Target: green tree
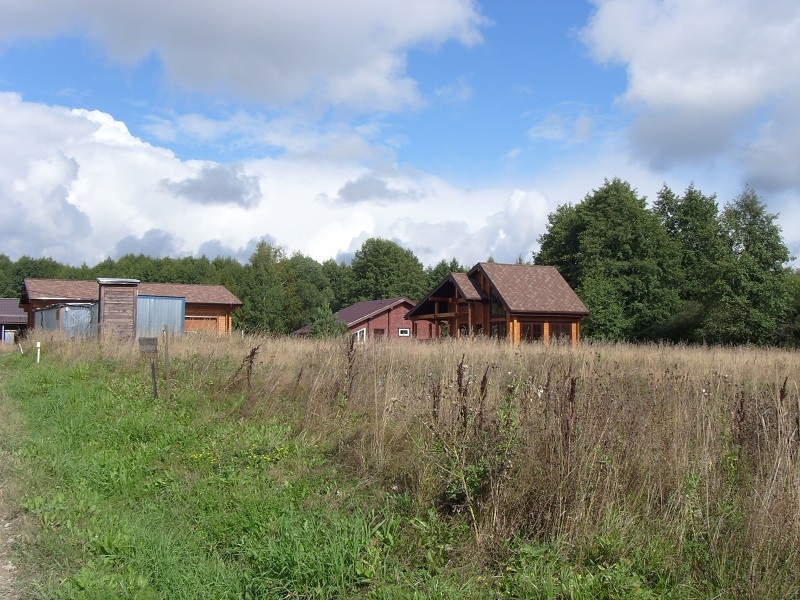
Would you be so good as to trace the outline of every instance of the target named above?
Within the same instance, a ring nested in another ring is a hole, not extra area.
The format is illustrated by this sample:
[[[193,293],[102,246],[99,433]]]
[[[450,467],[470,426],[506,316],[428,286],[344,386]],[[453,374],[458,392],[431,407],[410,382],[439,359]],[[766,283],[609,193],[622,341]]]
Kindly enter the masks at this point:
[[[777,343],[791,311],[791,283],[784,267],[790,259],[789,250],[783,241],[780,228],[775,222],[777,215],[768,213],[765,205],[753,189],[748,186],[735,200],[725,206],[720,219],[721,228],[725,237],[727,254],[716,266],[713,288],[710,295],[713,299],[702,333],[708,342],[732,344],[751,343],[760,345]]]
[[[787,273],[790,292],[790,304],[789,313],[780,335],[781,344],[794,348],[800,347],[800,269],[787,269]]]
[[[315,337],[336,337],[347,334],[349,330],[346,324],[333,313],[328,302],[324,302],[322,305],[315,308],[312,313],[311,323],[312,333]]]
[[[11,268],[11,276],[12,294],[8,297],[17,297],[21,296],[24,279],[29,278],[56,279],[64,278],[67,270],[64,266],[51,258],[33,258],[26,256],[22,256],[15,262]]]
[[[262,241],[257,246],[245,268],[240,299],[243,303],[242,307],[234,313],[234,326],[246,331],[268,333],[288,333],[285,315],[286,296],[282,284],[279,263],[285,257],[282,249]]]
[[[443,259],[433,267],[425,270],[427,281],[426,290],[428,291],[432,289],[451,273],[463,273],[468,271],[468,269],[459,264],[456,258],[452,258],[449,262]]]
[[[333,298],[331,301],[331,310],[337,311],[356,302],[355,281],[351,267],[343,262],[338,263],[333,259],[328,259],[322,265],[322,271],[330,283],[333,294]]]
[[[309,323],[317,309],[325,305],[329,306],[334,296],[331,285],[321,265],[313,259],[296,252],[287,260],[283,260],[280,264],[280,269],[285,295],[285,324],[288,331],[292,331]]]
[[[645,197],[639,197],[629,183],[614,179],[586,196],[580,204],[561,206],[549,216],[547,230],[539,239],[540,249],[534,256],[535,264],[555,265],[588,307],[591,314],[584,323],[584,330],[589,337],[615,340],[626,339],[645,339],[658,337],[660,324],[674,314],[679,305],[677,284],[680,280],[679,256],[676,244],[669,238],[658,217],[646,207]]]
[[[15,294],[16,287],[14,282],[13,263],[7,255],[0,253],[0,297],[16,297]]]
[[[727,254],[715,195],[707,196],[690,184],[682,197],[675,194],[665,184],[658,194],[654,208],[670,238],[678,244],[683,278],[679,286],[681,305],[679,309],[662,327],[664,336],[675,341],[701,342],[700,331],[705,321],[709,306],[713,299],[710,293],[714,286],[713,279],[718,271],[717,266]]]
[[[415,301],[421,299],[426,292],[427,280],[421,263],[411,251],[403,248],[393,242],[378,238],[367,239],[355,255],[351,264],[354,281],[355,301],[374,300],[384,298],[406,296]]]
[[[216,257],[211,262],[214,272],[214,283],[224,286],[236,296],[241,299],[245,286],[245,266],[235,259],[231,257]]]

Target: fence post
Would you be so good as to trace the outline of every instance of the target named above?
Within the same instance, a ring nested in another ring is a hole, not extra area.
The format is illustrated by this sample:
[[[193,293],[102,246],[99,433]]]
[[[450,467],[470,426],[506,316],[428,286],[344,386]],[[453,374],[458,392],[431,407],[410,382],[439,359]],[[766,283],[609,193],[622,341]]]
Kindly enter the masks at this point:
[[[163,332],[165,341],[164,344],[165,372],[165,398],[167,402],[169,402],[170,396],[170,377],[169,354],[169,332],[167,326],[168,325],[164,325]]]

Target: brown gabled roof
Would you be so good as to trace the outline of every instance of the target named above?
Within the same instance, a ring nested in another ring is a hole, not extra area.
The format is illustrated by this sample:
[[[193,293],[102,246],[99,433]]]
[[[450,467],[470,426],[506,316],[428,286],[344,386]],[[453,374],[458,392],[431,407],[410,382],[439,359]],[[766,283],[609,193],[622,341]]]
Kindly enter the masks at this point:
[[[444,297],[455,297],[456,290],[464,300],[474,302],[484,302],[488,300],[479,281],[481,274],[487,278],[490,287],[510,312],[515,314],[588,315],[589,311],[556,269],[550,266],[484,263],[478,263],[467,273],[452,273],[447,276],[427,295],[407,313],[406,318],[423,317],[433,314],[435,307],[433,298]]]
[[[483,262],[472,268],[468,275],[473,278],[480,270],[485,274],[494,290],[511,313],[539,313],[589,315],[589,311],[584,304],[554,266],[502,264]]]
[[[41,279],[29,279],[24,279],[23,300],[26,304],[29,300],[40,300],[74,302],[92,302],[99,300],[99,284],[95,281],[80,281]],[[138,288],[139,295],[146,295],[172,297],[184,297],[187,303],[196,304],[221,304],[237,306],[242,305],[241,301],[225,287],[220,285],[177,284],[157,283],[139,283]]]
[[[464,300],[479,302],[487,300],[479,285],[465,273],[456,273],[454,272],[447,275],[418,303],[410,309],[405,318],[410,318],[422,315],[429,315],[433,313],[435,309],[435,301],[430,298],[447,297],[455,297],[457,291]]]
[[[480,289],[472,279],[465,273],[451,273],[450,277],[460,291],[463,298],[467,300],[476,301],[482,300],[482,295]]]
[[[27,316],[24,310],[19,307],[19,300],[16,298],[0,298],[0,323],[7,325],[14,325],[27,324]]]
[[[347,307],[337,312],[336,316],[350,327],[358,323],[373,317],[394,307],[405,303],[409,306],[413,306],[414,302],[405,297],[393,298],[360,302]]]

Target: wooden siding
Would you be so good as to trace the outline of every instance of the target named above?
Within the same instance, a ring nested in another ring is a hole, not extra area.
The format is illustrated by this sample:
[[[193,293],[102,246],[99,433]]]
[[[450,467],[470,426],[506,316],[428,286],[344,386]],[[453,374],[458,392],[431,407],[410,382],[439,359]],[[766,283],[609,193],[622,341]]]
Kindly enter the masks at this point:
[[[122,340],[131,340],[135,339],[136,315],[136,303],[137,289],[135,285],[100,284],[100,306],[99,327],[100,337],[104,339],[116,338]]]
[[[555,270],[533,270],[529,267],[517,270],[511,265],[499,265],[506,296],[513,297],[516,305],[529,308],[516,312],[507,305],[503,296],[484,269],[489,267],[480,263],[468,274],[475,287],[462,294],[465,287],[464,276],[450,278],[452,285],[446,279],[409,313],[415,324],[415,331],[428,330],[434,338],[442,336],[446,325],[451,337],[482,335],[507,339],[511,345],[518,345],[524,341],[550,344],[556,337],[569,338],[573,347],[578,344],[580,337],[580,321],[587,312],[578,298]],[[543,293],[551,299],[543,303],[537,298],[528,299],[526,294],[537,294],[537,288],[528,281],[523,279],[527,276],[539,277],[545,285]],[[538,311],[535,307],[550,303],[554,312]],[[555,312],[562,308],[552,298],[564,297],[564,312]]]
[[[191,305],[187,303],[186,308],[184,331],[201,331],[220,335],[229,334],[232,330],[232,311],[230,307],[218,305]]]

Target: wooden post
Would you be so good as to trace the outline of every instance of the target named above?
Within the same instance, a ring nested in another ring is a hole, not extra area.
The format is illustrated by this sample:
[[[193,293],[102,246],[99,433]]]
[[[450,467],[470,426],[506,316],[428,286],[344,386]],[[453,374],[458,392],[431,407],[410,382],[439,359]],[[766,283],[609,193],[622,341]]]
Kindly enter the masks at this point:
[[[138,339],[140,352],[145,356],[149,358],[151,367],[151,376],[153,392],[153,399],[157,398],[157,388],[156,369],[155,365],[158,355],[158,337],[139,337]]]
[[[168,329],[166,325],[164,325],[163,332],[164,336],[165,362],[165,398],[167,402],[169,402],[170,396],[170,379],[169,356],[169,333]]]
[[[156,399],[158,394],[157,385],[155,358],[150,358],[151,371],[151,375],[153,394],[153,398]]]

